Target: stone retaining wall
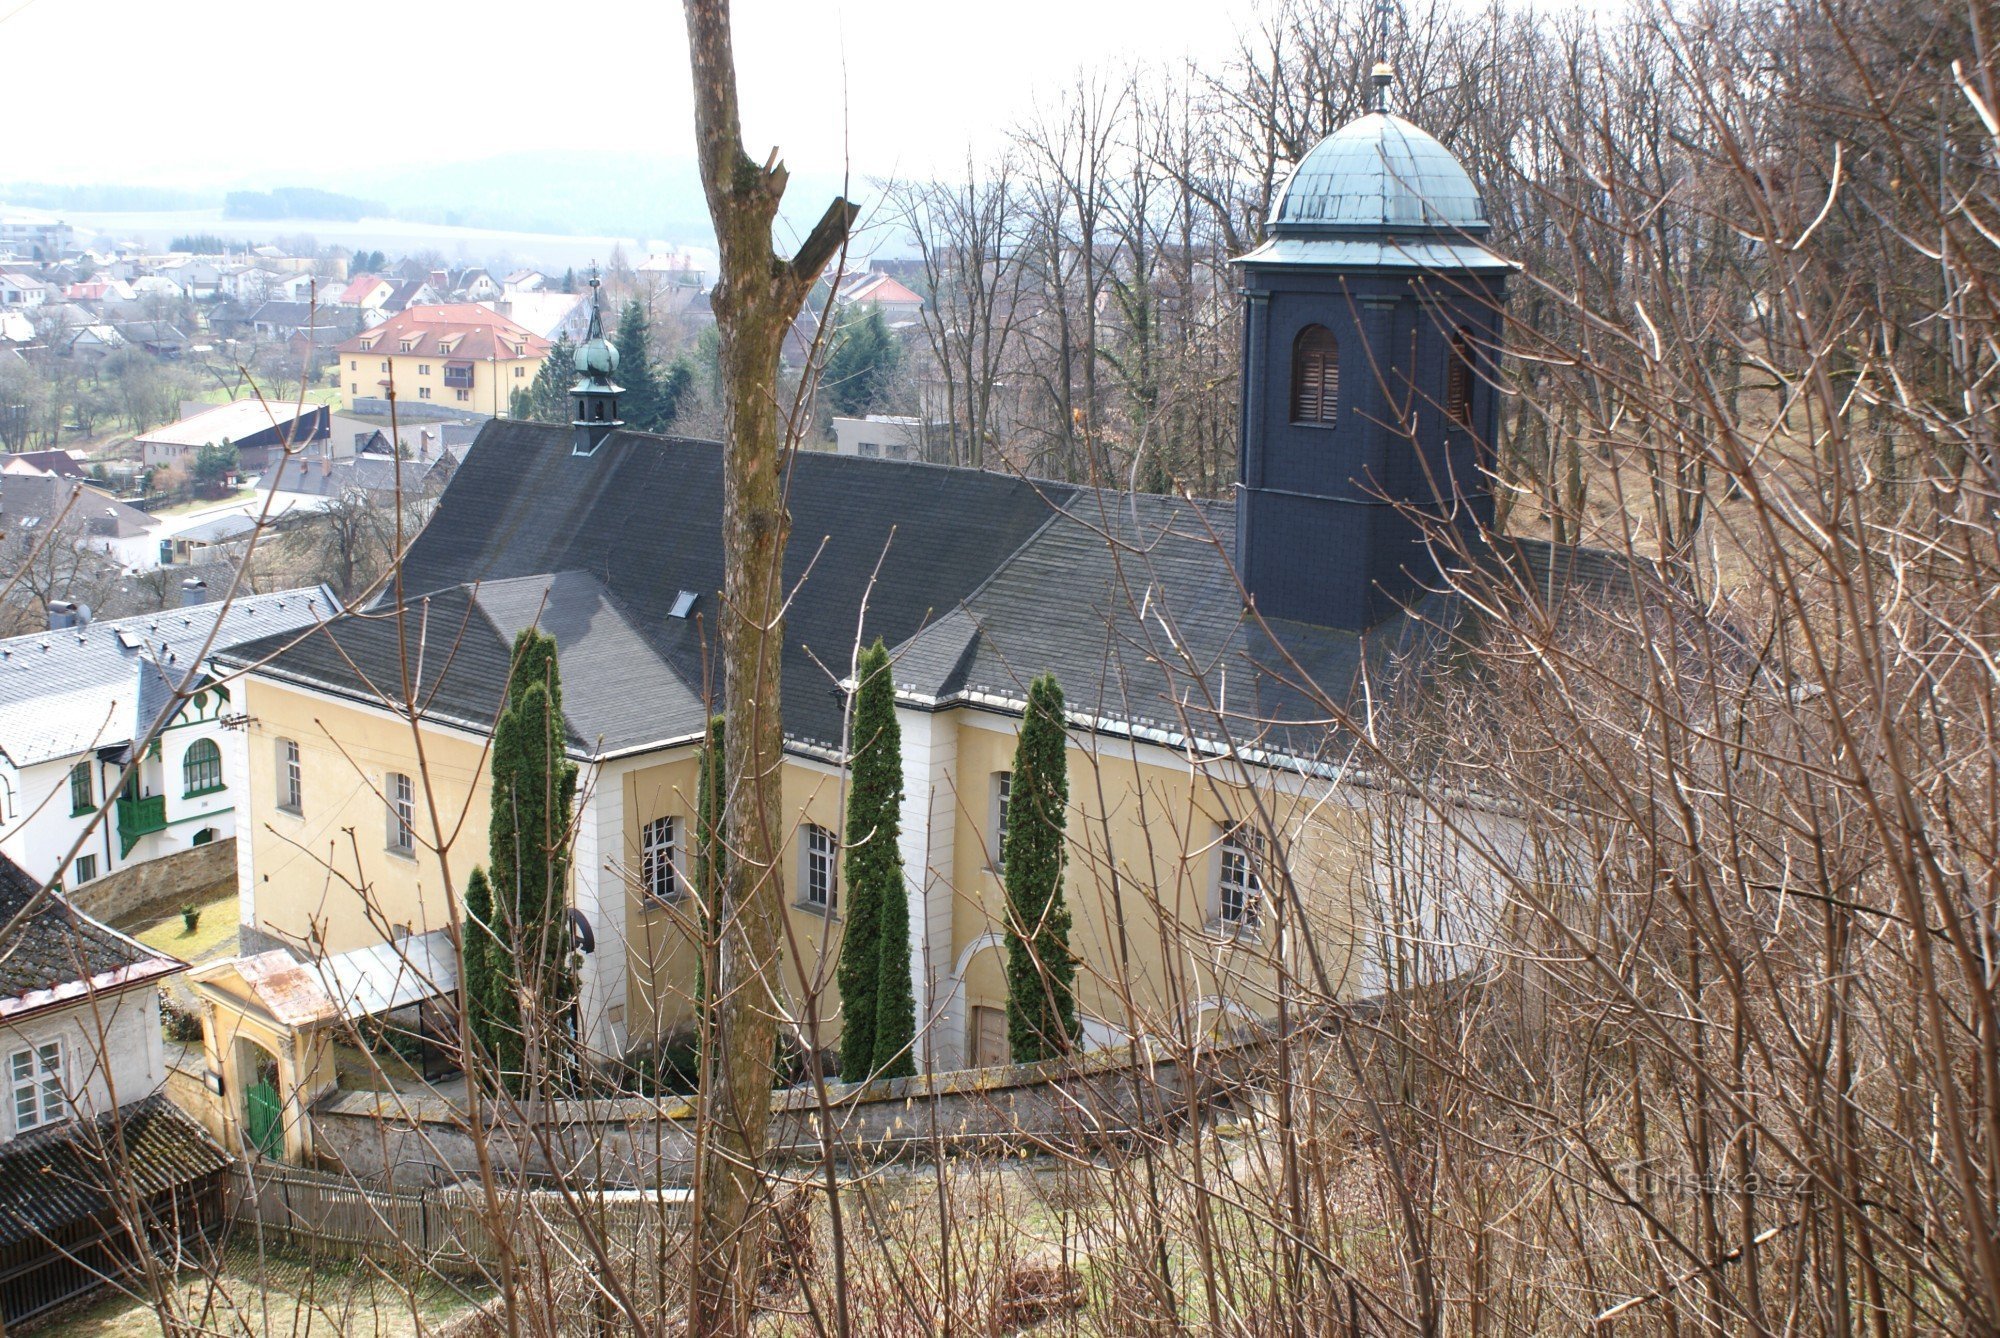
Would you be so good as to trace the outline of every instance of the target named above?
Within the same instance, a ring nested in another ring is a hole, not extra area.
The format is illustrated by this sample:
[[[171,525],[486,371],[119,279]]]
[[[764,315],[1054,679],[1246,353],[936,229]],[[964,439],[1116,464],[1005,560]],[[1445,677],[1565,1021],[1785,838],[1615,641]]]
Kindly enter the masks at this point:
[[[1190,1095],[1230,1088],[1244,1080],[1264,1055],[1268,1040],[1256,1036],[1213,1047],[1190,1066],[1154,1055],[1133,1067],[1125,1050],[1102,1051],[1068,1062],[963,1071],[856,1086],[832,1084],[827,1093],[843,1154],[881,1161],[905,1152],[1077,1150],[1117,1140],[1139,1128],[1168,1124],[1186,1109]],[[647,1185],[684,1183],[692,1174],[694,1109],[684,1099],[624,1099],[525,1104],[509,1119],[490,1101],[484,1110],[494,1167],[505,1174],[582,1176],[596,1183]],[[367,1184],[399,1187],[443,1183],[478,1175],[478,1161],[466,1106],[442,1097],[343,1091],[324,1099],[310,1111],[314,1152],[321,1161]],[[810,1089],[773,1093],[772,1144],[780,1153],[818,1159],[817,1101]]]
[[[114,921],[148,906],[161,905],[176,909],[183,904],[201,901],[235,882],[236,874],[236,838],[230,837],[121,868],[76,889],[69,898],[81,912],[102,920]]]

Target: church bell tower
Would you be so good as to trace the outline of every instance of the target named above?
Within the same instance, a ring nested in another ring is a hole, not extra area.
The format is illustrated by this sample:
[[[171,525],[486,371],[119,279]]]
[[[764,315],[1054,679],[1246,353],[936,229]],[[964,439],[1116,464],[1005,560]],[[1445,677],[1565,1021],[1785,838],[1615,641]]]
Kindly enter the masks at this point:
[[[624,425],[618,416],[618,396],[624,389],[613,380],[618,367],[618,353],[603,334],[599,296],[600,281],[594,271],[589,282],[591,310],[587,339],[575,350],[574,362],[577,379],[570,391],[573,407],[573,455],[590,456],[610,432]]]
[[[1490,372],[1499,348],[1504,281],[1512,267],[1480,244],[1490,228],[1482,200],[1465,169],[1428,132],[1387,110],[1390,67],[1376,65],[1374,109],[1328,136],[1304,157],[1279,195],[1262,246],[1238,259],[1244,300],[1236,560],[1245,586],[1262,616],[1358,630],[1371,626],[1436,582],[1437,564],[1426,531],[1440,519],[1475,537],[1492,523],[1493,507],[1488,470],[1498,425],[1498,397]]]

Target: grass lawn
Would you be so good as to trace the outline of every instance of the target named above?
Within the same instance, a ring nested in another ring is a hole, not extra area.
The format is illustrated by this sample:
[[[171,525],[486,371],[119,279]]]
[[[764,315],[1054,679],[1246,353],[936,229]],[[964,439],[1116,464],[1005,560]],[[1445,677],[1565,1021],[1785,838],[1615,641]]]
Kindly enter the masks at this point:
[[[113,925],[148,946],[192,963],[234,952],[238,929],[236,893],[232,887],[226,887],[197,905],[201,916],[193,932],[187,930],[179,906],[151,906],[117,922]]]
[[[229,403],[233,400],[249,397],[248,387],[238,387],[235,396],[225,387],[213,386],[190,398],[203,403],[219,405]],[[341,406],[341,390],[336,386],[308,387],[305,393],[305,402],[330,406],[337,412]],[[274,403],[285,402],[296,402],[297,396],[296,386],[281,394],[279,387],[265,386],[264,391],[266,400]]]
[[[404,1284],[366,1264],[321,1259],[309,1262],[294,1255],[268,1252],[260,1263],[253,1243],[234,1243],[224,1252],[221,1275],[211,1280],[193,1272],[184,1273],[176,1291],[182,1331],[244,1338],[354,1335],[358,1338],[411,1338],[431,1331],[484,1296],[471,1288],[464,1295],[434,1278]],[[44,1331],[82,1338],[154,1338],[163,1331],[151,1303],[132,1296],[115,1294],[65,1318]],[[415,1275],[415,1269],[399,1268],[398,1274]]]

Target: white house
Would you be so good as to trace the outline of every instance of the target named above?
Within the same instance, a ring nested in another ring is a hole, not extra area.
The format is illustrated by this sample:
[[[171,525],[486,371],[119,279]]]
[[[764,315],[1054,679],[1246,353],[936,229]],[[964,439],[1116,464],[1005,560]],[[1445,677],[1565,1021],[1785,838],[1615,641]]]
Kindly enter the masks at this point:
[[[50,299],[50,285],[30,275],[14,271],[0,272],[0,307],[30,308],[43,305]]]
[[[947,424],[928,423],[918,416],[868,415],[860,418],[834,417],[833,424],[837,454],[896,460],[926,460],[926,440],[941,444],[949,440]]]
[[[309,628],[341,608],[331,589],[321,586],[239,598],[229,605],[202,603],[121,619],[90,623],[87,610],[60,603],[53,608],[49,631],[0,641],[0,852],[41,883],[59,879],[72,890],[130,866],[235,834],[233,783],[240,775],[237,693],[205,671],[207,654],[258,635]],[[135,759],[133,746],[151,733],[154,739]],[[96,813],[116,795],[102,823]]]
[[[158,1222],[176,1224],[189,1243],[220,1226],[220,1178],[230,1159],[205,1131],[164,1097],[167,1070],[157,986],[186,966],[80,913],[60,897],[42,895],[39,882],[10,860],[0,857],[0,921],[14,925],[7,952],[0,954],[0,1073],[7,1087],[0,1115],[0,1322],[13,1327],[105,1284],[132,1263],[107,1168],[116,1165]]]

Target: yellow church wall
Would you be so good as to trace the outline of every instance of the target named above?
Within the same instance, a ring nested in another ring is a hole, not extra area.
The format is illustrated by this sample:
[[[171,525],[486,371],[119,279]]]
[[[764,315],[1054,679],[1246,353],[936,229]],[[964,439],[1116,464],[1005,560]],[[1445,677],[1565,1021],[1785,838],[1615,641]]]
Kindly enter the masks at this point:
[[[660,817],[675,817],[678,829],[678,865],[684,878],[694,874],[692,840],[697,816],[699,768],[697,751],[689,746],[658,763],[625,775],[625,850],[619,870],[628,888],[628,1034],[635,1040],[665,1036],[691,1023],[698,964],[693,938],[692,906],[684,899],[663,905],[643,890],[641,836],[647,824]],[[822,979],[819,965],[827,953],[837,957],[841,921],[837,911],[830,917],[805,907],[801,851],[804,824],[810,822],[838,833],[844,828],[842,779],[833,767],[788,757],[781,779],[784,831],[781,869],[786,915],[784,979],[787,1003],[806,1029],[800,1006],[815,983],[821,1000],[816,1017],[821,1045],[831,1044],[839,1034],[837,995],[832,983],[832,959]]]
[[[1266,877],[1266,908],[1256,931],[1223,928],[1216,895],[1224,833],[1242,821],[1262,826],[1241,769],[1210,762],[1199,769],[1160,748],[1073,735],[1069,755],[1070,802],[1065,895],[1073,920],[1071,943],[1081,962],[1077,980],[1079,1011],[1116,1028],[1135,1013],[1155,1035],[1215,1024],[1219,998],[1229,999],[1231,1010],[1269,1017],[1274,1005],[1280,962],[1276,879]],[[975,1008],[1004,1008],[1004,893],[992,860],[998,841],[994,776],[1012,769],[1018,720],[964,708],[955,712],[958,789],[954,857],[953,959],[966,967],[956,1020],[972,1053]],[[1267,784],[1259,791],[1264,819],[1282,837],[1290,871],[1307,907],[1335,993],[1353,993],[1358,962],[1353,953],[1368,863],[1367,822],[1360,811]],[[1294,969],[1303,969],[1302,939],[1292,933]]]
[[[429,846],[432,833],[427,785],[434,791],[441,821],[450,838],[450,887],[462,894],[466,875],[486,858],[489,802],[483,745],[456,732],[426,727],[424,767],[419,767],[409,725],[390,716],[254,677],[247,680],[248,766],[252,821],[239,825],[238,839],[252,842],[252,903],[255,926],[328,955],[380,943],[401,927],[418,934],[449,926],[445,868]],[[393,772],[412,777],[416,839],[411,854],[391,849],[387,778]],[[302,789],[299,812],[282,807],[281,740],[299,745]]]

